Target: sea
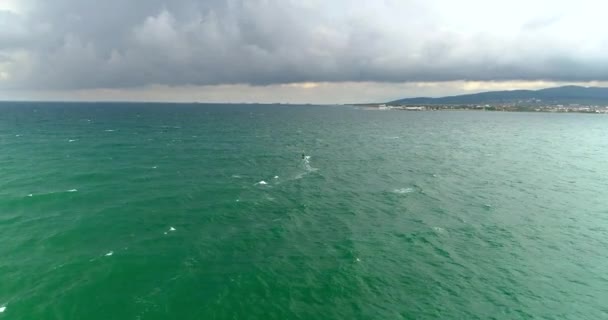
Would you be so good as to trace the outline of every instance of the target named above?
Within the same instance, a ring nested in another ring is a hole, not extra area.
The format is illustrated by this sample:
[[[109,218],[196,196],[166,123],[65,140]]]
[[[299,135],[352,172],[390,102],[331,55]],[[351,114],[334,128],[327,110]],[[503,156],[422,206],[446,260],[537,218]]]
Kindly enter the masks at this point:
[[[137,103],[69,103],[5,102],[0,104],[0,319],[496,319],[608,319],[608,115],[460,111],[372,111],[350,106],[236,105]]]

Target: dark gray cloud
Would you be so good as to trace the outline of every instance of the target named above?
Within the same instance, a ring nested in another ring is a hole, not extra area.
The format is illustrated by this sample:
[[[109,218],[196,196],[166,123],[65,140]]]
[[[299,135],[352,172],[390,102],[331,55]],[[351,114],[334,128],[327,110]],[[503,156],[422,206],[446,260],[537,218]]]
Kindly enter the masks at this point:
[[[516,0],[490,6],[479,0],[460,1],[458,6],[451,0],[424,1],[370,0],[301,1],[289,0],[150,0],[142,1],[106,0],[20,0],[15,9],[0,11],[0,83],[0,88],[51,89],[123,88],[158,84],[174,86],[190,85],[239,84],[260,85],[301,82],[375,81],[380,82],[472,80],[526,80],[581,81],[608,79],[608,39],[601,17],[592,14],[600,9],[574,12],[568,10],[588,0],[558,4],[548,1],[539,1],[537,9],[522,0]],[[556,19],[566,11],[570,13],[569,19]],[[546,12],[550,3],[554,12]]]

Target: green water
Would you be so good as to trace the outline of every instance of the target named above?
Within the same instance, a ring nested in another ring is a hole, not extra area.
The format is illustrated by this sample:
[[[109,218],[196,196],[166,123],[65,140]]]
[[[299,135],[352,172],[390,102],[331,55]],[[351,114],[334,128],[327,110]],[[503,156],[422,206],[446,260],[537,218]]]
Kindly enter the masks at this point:
[[[137,104],[0,104],[0,295],[1,319],[608,319],[608,116],[591,115],[470,112],[431,112],[367,111],[344,107],[237,106]]]

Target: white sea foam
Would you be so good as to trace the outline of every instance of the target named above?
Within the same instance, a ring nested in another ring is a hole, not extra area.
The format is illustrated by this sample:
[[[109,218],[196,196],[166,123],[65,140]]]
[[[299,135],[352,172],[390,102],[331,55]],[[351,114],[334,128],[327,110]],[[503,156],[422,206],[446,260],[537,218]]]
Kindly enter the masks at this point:
[[[312,167],[310,162],[311,156],[304,156],[301,161],[299,165],[300,168],[304,169],[304,172],[297,173],[293,178],[289,178],[288,180],[298,180],[309,174],[318,170],[318,168],[316,168]]]
[[[113,255],[113,251],[111,251],[107,253],[106,252],[105,256],[112,256]]]
[[[414,189],[412,188],[401,188],[393,190],[394,193],[401,194],[406,194],[414,192]]]
[[[2,313],[6,310],[6,306],[2,306],[1,308],[0,306],[0,313]]]
[[[106,129],[105,132],[113,132],[116,130],[110,129]]]
[[[433,227],[433,230],[438,233],[444,233],[445,231],[445,229],[440,227]]]
[[[317,170],[317,168],[313,168],[310,163],[311,156],[305,156],[303,160],[303,166],[307,173],[312,172]]]

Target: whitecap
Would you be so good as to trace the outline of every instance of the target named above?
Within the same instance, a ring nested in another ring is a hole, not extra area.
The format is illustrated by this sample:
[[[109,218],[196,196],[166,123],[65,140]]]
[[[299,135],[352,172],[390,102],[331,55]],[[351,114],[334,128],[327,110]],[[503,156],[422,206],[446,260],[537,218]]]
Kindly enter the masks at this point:
[[[109,251],[109,252],[104,255],[106,256],[112,256],[113,255],[113,251]]]
[[[235,175],[237,174],[230,176],[233,178],[237,178],[237,179],[242,177],[239,175]]]
[[[159,167],[157,166],[153,166],[152,169],[157,169]]]
[[[438,233],[442,233],[446,230],[440,227],[433,227],[433,230]]]
[[[26,196],[30,197],[33,197],[33,194],[29,194]]]
[[[110,129],[106,129],[105,132],[113,132],[116,130]]]
[[[78,140],[75,139],[69,139],[68,142],[74,142]]]
[[[67,190],[67,192],[76,192],[79,190],[75,189],[69,189],[71,190]]]
[[[2,313],[6,310],[6,306],[2,306],[1,308],[0,306],[0,313]]]
[[[394,193],[401,194],[406,194],[411,193],[415,190],[412,188],[399,188],[401,189],[397,189],[393,190]]]
[[[170,227],[169,231],[174,232],[172,231],[176,231],[177,230],[173,227]]]
[[[279,176],[275,176],[274,179],[279,179]]]
[[[305,156],[303,160],[303,166],[307,173],[317,171],[315,170],[319,170],[317,168],[313,168],[310,164],[310,160],[311,156]],[[302,176],[298,177],[296,178],[302,178],[300,177]],[[303,174],[302,175],[303,177]]]
[[[261,181],[256,184],[263,185],[267,185],[267,181],[266,183],[264,180]]]

